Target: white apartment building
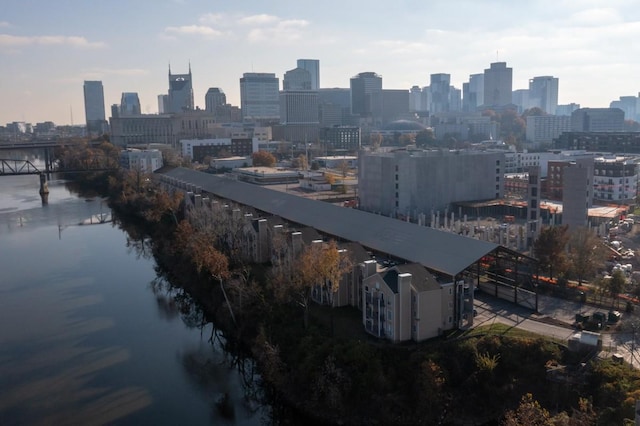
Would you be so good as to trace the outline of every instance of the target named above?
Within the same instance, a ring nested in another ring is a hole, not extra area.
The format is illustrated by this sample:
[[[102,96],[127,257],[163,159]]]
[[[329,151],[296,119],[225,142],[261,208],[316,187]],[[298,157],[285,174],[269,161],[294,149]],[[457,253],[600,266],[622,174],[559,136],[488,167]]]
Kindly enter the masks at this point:
[[[120,152],[120,163],[121,167],[131,170],[139,170],[145,173],[151,173],[163,167],[163,159],[161,151],[154,149],[149,150],[127,149]]]
[[[632,158],[620,156],[616,156],[606,157],[602,156],[595,158],[594,165],[593,188],[594,186],[593,195],[594,201],[608,203],[623,203],[632,202],[638,194],[638,158]]]
[[[421,265],[413,263],[400,265],[377,272],[376,262],[371,260],[363,263],[366,276],[363,281],[362,302],[362,317],[365,330],[376,337],[388,339],[393,342],[399,342],[411,340],[418,342],[438,336],[444,331],[457,327],[454,317],[456,300],[453,282],[444,284],[438,283],[435,277]]]

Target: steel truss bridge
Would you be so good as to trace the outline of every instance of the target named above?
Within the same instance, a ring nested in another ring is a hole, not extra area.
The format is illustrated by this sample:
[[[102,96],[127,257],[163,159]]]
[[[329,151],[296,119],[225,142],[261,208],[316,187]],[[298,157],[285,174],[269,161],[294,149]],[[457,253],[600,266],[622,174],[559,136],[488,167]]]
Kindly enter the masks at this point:
[[[89,161],[85,161],[78,165],[69,169],[62,167],[58,167],[55,164],[51,166],[47,165],[46,169],[39,168],[28,160],[6,159],[0,158],[0,176],[31,175],[38,175],[56,172],[71,173],[108,171],[115,170],[116,166],[105,164],[100,157]]]
[[[44,172],[37,168],[34,164],[27,160],[0,159],[0,176],[23,175],[38,175]]]

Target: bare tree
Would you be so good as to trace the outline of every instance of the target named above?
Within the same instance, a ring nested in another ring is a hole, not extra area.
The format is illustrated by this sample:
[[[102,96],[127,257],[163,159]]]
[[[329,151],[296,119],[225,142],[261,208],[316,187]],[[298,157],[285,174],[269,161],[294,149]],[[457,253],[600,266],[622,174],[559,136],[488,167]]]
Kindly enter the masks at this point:
[[[302,251],[297,257],[296,261],[292,267],[289,281],[284,273],[275,276],[275,281],[280,289],[280,295],[301,307],[304,312],[304,326],[308,328],[309,318],[309,309],[314,288],[319,288],[327,294],[331,305],[333,301],[333,296],[338,290],[344,275],[352,269],[352,262],[349,256],[343,251],[339,250],[335,241],[331,241],[328,243],[316,242],[304,247]]]
[[[568,242],[568,258],[570,262],[572,271],[577,278],[579,285],[582,285],[583,281],[592,277],[596,271],[596,267],[603,264],[605,255],[603,244],[593,232],[585,227],[579,227],[570,234]]]

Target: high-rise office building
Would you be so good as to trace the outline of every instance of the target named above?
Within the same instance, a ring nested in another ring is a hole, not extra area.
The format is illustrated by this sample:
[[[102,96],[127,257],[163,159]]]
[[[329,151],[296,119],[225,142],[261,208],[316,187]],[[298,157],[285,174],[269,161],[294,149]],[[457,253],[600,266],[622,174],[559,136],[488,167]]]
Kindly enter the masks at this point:
[[[205,110],[208,112],[215,112],[217,107],[221,106],[226,104],[226,95],[220,88],[215,87],[209,88],[205,96]]]
[[[299,91],[304,90],[312,90],[312,81],[310,72],[302,68],[299,67],[285,72],[283,80],[283,90],[295,90]]]
[[[550,76],[539,76],[529,80],[529,103],[530,107],[537,107],[549,114],[555,114],[558,104],[558,90],[559,82],[558,78]]]
[[[508,105],[512,102],[512,68],[507,67],[505,62],[490,63],[490,68],[484,70],[484,105],[488,107],[500,107]]]
[[[409,112],[420,112],[424,110],[422,104],[422,90],[419,86],[415,85],[416,86],[412,86],[409,92]]]
[[[469,82],[463,84],[463,111],[468,112],[476,111],[476,109],[484,104],[484,74],[480,73],[481,74],[474,74],[470,75]]]
[[[244,73],[242,78],[240,78],[240,86],[241,106],[242,116],[244,121],[275,121],[279,120],[280,109],[279,92],[279,80],[274,73]]]
[[[297,67],[305,70],[310,73],[311,81],[311,86],[310,90],[319,90],[320,86],[320,81],[319,60],[313,59],[297,59]]]
[[[363,72],[350,79],[351,97],[351,113],[355,115],[359,115],[363,117],[371,116],[372,110],[376,109],[372,104],[371,93],[382,90],[382,77],[373,72]]]
[[[103,86],[101,81],[84,81],[84,85],[83,88],[84,92],[85,114],[87,130],[89,134],[103,133],[106,129],[105,110],[105,106]]]
[[[170,113],[179,113],[194,110],[194,95],[193,93],[191,68],[189,64],[189,70],[188,74],[172,74],[170,67],[168,76],[169,82],[168,100],[167,105],[168,109],[164,111]]]
[[[439,73],[437,74],[431,74],[429,90],[431,95],[431,101],[429,109],[430,114],[450,111],[450,74]]]
[[[123,92],[121,96],[121,102],[119,108],[119,113],[121,117],[124,116],[141,115],[141,108],[138,93],[134,92]]]

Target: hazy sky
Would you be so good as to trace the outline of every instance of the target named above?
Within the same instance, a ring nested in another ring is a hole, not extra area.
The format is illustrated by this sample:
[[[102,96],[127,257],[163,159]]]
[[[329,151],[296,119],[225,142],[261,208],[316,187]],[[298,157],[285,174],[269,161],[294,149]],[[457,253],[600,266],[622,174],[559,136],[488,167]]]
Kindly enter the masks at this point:
[[[349,87],[349,78],[362,71],[373,71],[383,76],[383,89],[401,89],[428,85],[430,73],[450,73],[452,84],[461,89],[469,74],[480,73],[498,58],[513,68],[514,89],[528,88],[528,78],[549,74],[559,78],[559,104],[575,102],[584,107],[605,107],[620,96],[637,96],[640,89],[640,9],[636,0],[397,0],[393,1],[361,0],[224,0],[9,0],[2,3],[0,23],[0,126],[13,121],[39,122],[49,120],[59,124],[84,123],[83,80],[103,80],[107,116],[111,104],[119,103],[122,92],[139,92],[143,112],[157,113],[157,95],[168,91],[167,69],[169,62],[174,73],[186,73],[191,62],[196,106],[204,107],[204,95],[208,87],[222,87],[230,104],[239,105],[239,79],[244,72],[271,72],[281,79],[285,71],[295,68],[297,58],[320,59],[320,87]]]

